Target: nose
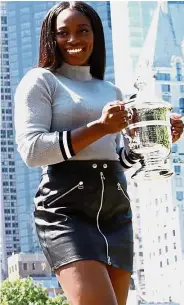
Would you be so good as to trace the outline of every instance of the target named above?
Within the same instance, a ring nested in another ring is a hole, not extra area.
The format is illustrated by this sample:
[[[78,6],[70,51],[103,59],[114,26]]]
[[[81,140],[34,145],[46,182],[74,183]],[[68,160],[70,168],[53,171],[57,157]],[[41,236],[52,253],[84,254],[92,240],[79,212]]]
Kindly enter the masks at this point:
[[[78,39],[76,35],[70,35],[68,38],[68,42],[74,44],[78,43],[79,40]]]

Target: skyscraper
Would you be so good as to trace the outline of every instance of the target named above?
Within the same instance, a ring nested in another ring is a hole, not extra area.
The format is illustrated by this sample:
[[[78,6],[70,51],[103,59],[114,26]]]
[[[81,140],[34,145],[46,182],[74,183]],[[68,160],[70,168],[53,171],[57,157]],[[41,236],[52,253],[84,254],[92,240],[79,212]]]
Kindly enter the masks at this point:
[[[170,297],[179,303],[180,299],[182,278],[178,271],[183,261],[183,226],[184,222],[183,211],[183,161],[184,144],[182,138],[177,144],[173,145],[173,166],[175,174],[171,180],[132,183],[129,185],[132,196],[132,206],[134,213],[135,235],[136,252],[135,267],[137,275],[137,281],[143,293],[147,296],[148,300],[157,301],[168,301]],[[145,38],[146,33],[149,33],[150,43],[149,47],[146,51],[148,58],[152,52],[153,70],[156,78],[155,85],[155,89],[158,96],[171,103],[175,111],[183,113],[184,103],[183,104],[184,66],[184,59],[182,47],[183,32],[184,22],[183,24],[184,5],[184,1],[165,1],[157,8],[157,12],[152,11],[156,3],[138,1],[121,4],[125,6],[126,16],[123,21],[124,32],[116,34],[117,28],[113,28],[114,24],[120,28],[120,22],[118,25],[116,23],[115,12],[118,13],[118,4],[112,2],[112,18],[113,37],[115,37],[114,44],[114,49],[119,60],[117,69],[123,73],[116,74],[116,63],[115,66],[115,78],[119,86],[124,90],[124,85],[120,79],[126,80],[127,72],[126,66],[132,71],[131,77],[127,78],[129,81],[129,89],[133,88],[134,74],[135,69]],[[125,42],[125,52],[119,53],[115,41],[118,41],[119,34],[119,41]],[[121,60],[123,53],[125,57]],[[152,24],[152,29],[148,26]]]
[[[6,4],[2,2],[0,7],[1,11],[1,38],[2,36],[1,45],[1,191],[2,189],[1,198],[1,228],[0,253],[2,264],[1,266],[3,275],[4,277],[5,273],[5,261],[6,255],[9,256],[13,252],[19,251],[19,238],[18,223],[17,206],[16,187],[15,164],[14,136],[13,125],[12,95],[11,88],[10,70],[9,61],[9,41],[8,30],[7,13]]]

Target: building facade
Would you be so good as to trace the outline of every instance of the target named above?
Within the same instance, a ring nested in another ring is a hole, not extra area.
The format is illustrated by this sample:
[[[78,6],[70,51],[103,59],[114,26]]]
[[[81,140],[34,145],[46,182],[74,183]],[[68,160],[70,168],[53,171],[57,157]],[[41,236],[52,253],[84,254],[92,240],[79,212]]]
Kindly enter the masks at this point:
[[[132,196],[132,205],[134,217],[135,247],[135,254],[134,258],[135,268],[135,274],[133,275],[137,288],[138,295],[142,296],[150,302],[165,302],[171,299],[180,304],[182,301],[181,291],[182,287],[182,273],[180,276],[178,271],[183,261],[183,191],[183,166],[184,140],[183,138],[173,146],[173,166],[174,174],[172,178],[164,181],[156,181],[136,183],[129,179],[129,192]],[[115,38],[113,47],[116,54],[115,69],[115,79],[117,84],[124,92],[134,90],[132,85],[134,80],[139,57],[142,52],[142,46],[147,47],[145,54],[153,63],[153,73],[155,76],[155,89],[157,96],[171,103],[174,111],[179,112],[183,114],[183,42],[183,27],[184,1],[164,1],[158,8],[156,2],[140,1],[133,1],[122,4],[127,15],[122,22],[123,33],[119,31],[118,36],[116,30],[120,25],[118,15],[119,4],[112,2],[112,35]],[[121,54],[118,50],[118,41],[123,41],[125,50],[124,54],[120,46]],[[125,78],[130,82],[125,86],[122,82]],[[131,75],[127,75],[130,68]],[[145,42],[145,36],[149,44]],[[122,53],[125,57],[122,59]],[[117,69],[120,73],[116,73]]]
[[[43,253],[21,253],[21,252],[18,254],[14,254],[8,258],[8,278],[10,281],[14,281],[18,279],[23,279],[29,277],[31,277],[36,284],[40,284],[43,288],[46,288],[49,295],[52,296],[63,293],[63,292],[54,274],[53,274],[51,269]]]
[[[1,191],[1,240],[0,253],[2,264],[1,266],[2,270],[2,278],[6,277],[6,264],[2,263],[6,260],[6,256],[10,256],[12,252],[16,252],[20,250],[18,223],[17,200],[16,180],[15,159],[14,139],[13,120],[13,101],[11,87],[11,80],[9,50],[8,20],[6,4],[2,2],[0,7],[1,11]]]

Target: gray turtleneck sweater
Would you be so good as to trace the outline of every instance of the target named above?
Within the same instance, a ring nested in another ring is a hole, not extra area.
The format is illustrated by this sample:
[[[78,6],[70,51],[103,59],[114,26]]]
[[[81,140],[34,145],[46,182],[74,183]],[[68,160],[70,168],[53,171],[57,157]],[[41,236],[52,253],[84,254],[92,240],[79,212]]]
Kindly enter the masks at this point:
[[[48,165],[55,164],[67,160],[93,160],[97,159],[106,160],[120,160],[125,171],[136,162],[131,160],[124,150],[120,148],[121,139],[119,134],[110,134],[103,137],[79,152],[75,155],[73,151],[70,135],[70,130],[86,125],[88,123],[98,119],[101,115],[102,108],[109,102],[122,99],[120,92],[112,83],[105,81],[92,78],[90,71],[90,67],[86,66],[73,67],[65,63],[53,74],[48,69],[40,68],[35,68],[29,71],[22,79],[17,88],[15,96],[15,119],[16,141],[18,145],[18,150],[24,162],[30,167],[44,167]]]

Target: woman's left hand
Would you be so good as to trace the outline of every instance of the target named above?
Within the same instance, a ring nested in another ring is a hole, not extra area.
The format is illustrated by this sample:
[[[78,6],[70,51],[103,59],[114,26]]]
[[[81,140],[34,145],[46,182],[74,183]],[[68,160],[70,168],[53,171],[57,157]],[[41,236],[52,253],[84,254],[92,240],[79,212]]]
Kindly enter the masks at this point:
[[[177,141],[181,136],[183,132],[184,128],[184,125],[181,119],[182,115],[176,113],[172,113],[174,114],[171,114],[171,119],[170,117],[171,125],[172,141],[173,143]]]

